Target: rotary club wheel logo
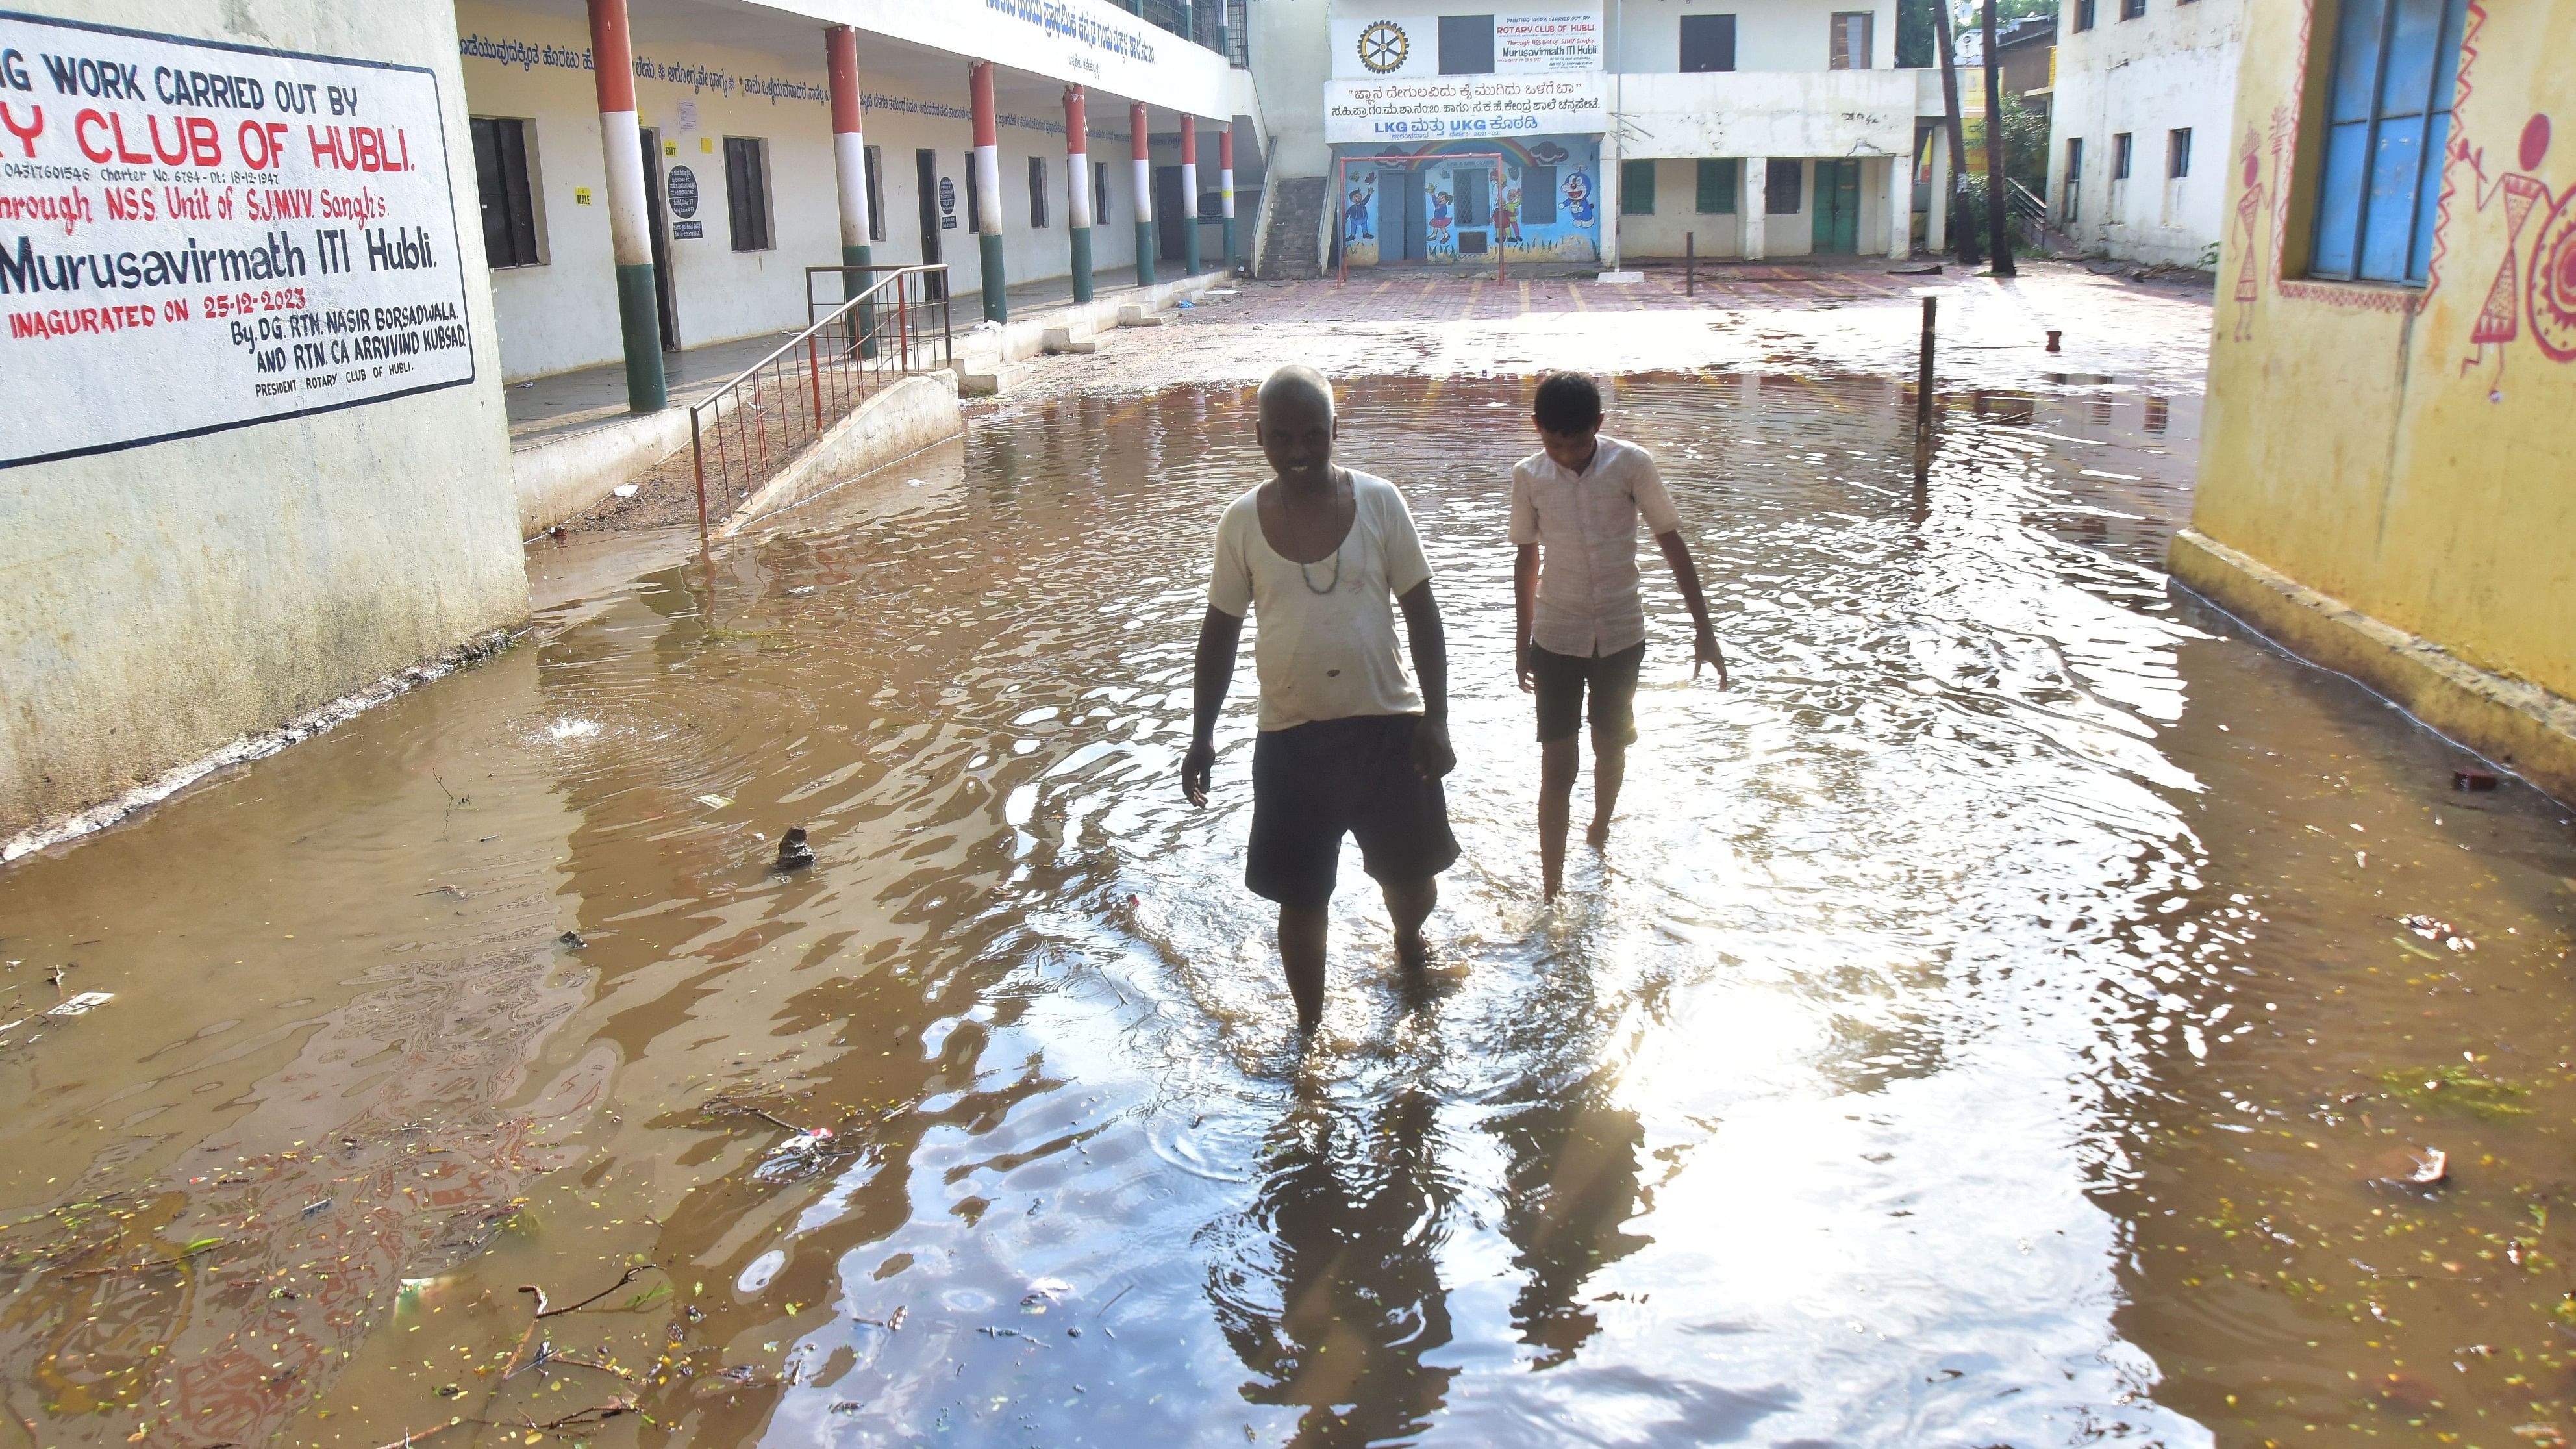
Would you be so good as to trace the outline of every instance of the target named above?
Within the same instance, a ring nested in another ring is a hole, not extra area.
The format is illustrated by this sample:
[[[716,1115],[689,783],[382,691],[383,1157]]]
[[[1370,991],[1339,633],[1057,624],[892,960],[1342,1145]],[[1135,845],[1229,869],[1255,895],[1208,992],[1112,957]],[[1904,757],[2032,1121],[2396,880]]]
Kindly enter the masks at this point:
[[[1358,41],[1358,57],[1365,68],[1376,74],[1389,74],[1401,68],[1409,57],[1409,38],[1401,25],[1387,20],[1369,25],[1361,34]]]

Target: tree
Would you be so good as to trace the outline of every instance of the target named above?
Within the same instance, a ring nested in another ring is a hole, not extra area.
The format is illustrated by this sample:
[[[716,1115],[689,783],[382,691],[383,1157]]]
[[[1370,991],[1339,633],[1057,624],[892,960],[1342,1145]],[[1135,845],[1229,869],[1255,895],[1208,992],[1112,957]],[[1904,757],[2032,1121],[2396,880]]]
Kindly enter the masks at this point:
[[[1899,0],[1896,22],[1896,65],[1901,68],[1924,68],[1937,64],[1936,0]]]

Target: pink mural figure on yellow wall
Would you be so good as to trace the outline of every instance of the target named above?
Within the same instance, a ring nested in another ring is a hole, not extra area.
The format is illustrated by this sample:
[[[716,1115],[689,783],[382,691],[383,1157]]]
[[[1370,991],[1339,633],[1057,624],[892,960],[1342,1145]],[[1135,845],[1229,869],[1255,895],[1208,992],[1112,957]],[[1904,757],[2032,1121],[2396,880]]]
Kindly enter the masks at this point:
[[[2576,360],[2576,182],[2560,191],[2554,209],[2540,227],[2530,255],[2526,293],[2527,311],[2533,330],[2533,340],[2552,361],[2564,363]]]
[[[2550,141],[2550,124],[2546,115],[2534,114],[2520,136],[2517,159],[2522,169],[2504,173],[2490,186],[2483,165],[2483,148],[2471,149],[2464,137],[2453,143],[2453,158],[2466,162],[2477,175],[2477,206],[2482,213],[2499,194],[2503,197],[2508,233],[2503,255],[2489,291],[2474,322],[2469,339],[2473,349],[2460,365],[2463,374],[2483,361],[2489,347],[2495,348],[2496,374],[2489,396],[2491,401],[2500,401],[2506,346],[2518,336],[2525,302],[2520,250],[2522,233],[2534,212],[2552,206],[2552,189],[2533,174],[2545,159]],[[2534,250],[2533,334],[2546,353],[2551,349],[2539,317],[2541,257]]]
[[[2261,137],[2250,128],[2245,139],[2241,165],[2242,190],[2237,203],[2234,233],[2238,238],[2239,276],[2233,293],[2238,312],[2233,334],[2235,341],[2247,341],[2253,337],[2254,308],[2260,293],[2263,230],[2261,225],[2266,189],[2263,184],[2260,151]]]

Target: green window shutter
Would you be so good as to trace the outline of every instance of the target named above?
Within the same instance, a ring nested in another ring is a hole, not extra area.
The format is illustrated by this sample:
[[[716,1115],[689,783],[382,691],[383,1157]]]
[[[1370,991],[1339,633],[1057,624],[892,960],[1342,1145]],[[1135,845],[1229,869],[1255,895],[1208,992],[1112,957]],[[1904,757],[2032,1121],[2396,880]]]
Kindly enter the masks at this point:
[[[1737,190],[1740,161],[1734,158],[1702,159],[1697,162],[1697,186],[1696,209],[1700,214],[1733,214],[1738,210]]]
[[[1620,209],[1623,215],[1652,215],[1655,211],[1655,163],[1650,160],[1622,162]]]

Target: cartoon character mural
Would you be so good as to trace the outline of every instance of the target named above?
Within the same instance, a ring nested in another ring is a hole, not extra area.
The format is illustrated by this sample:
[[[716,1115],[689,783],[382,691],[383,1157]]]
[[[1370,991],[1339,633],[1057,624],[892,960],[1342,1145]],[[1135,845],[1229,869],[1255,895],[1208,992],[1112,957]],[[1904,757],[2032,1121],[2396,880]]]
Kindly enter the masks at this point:
[[[1378,259],[1378,245],[1374,228],[1373,207],[1377,186],[1377,172],[1369,170],[1356,172],[1347,178],[1347,193],[1343,199],[1342,251],[1348,264],[1363,266],[1374,265]]]
[[[1566,179],[1563,185],[1563,208],[1565,213],[1576,225],[1588,227],[1594,224],[1599,216],[1594,200],[1593,185],[1587,173],[1578,166]]]
[[[1602,220],[1593,185],[1599,156],[1597,139],[1541,137],[1526,140],[1468,140],[1434,143],[1416,150],[1382,145],[1348,156],[1339,200],[1344,220],[1334,235],[1343,260],[1351,267],[1369,267],[1411,256],[1437,264],[1489,263],[1498,256],[1509,264],[1598,262]],[[1373,202],[1382,194],[1387,211],[1381,216]]]

